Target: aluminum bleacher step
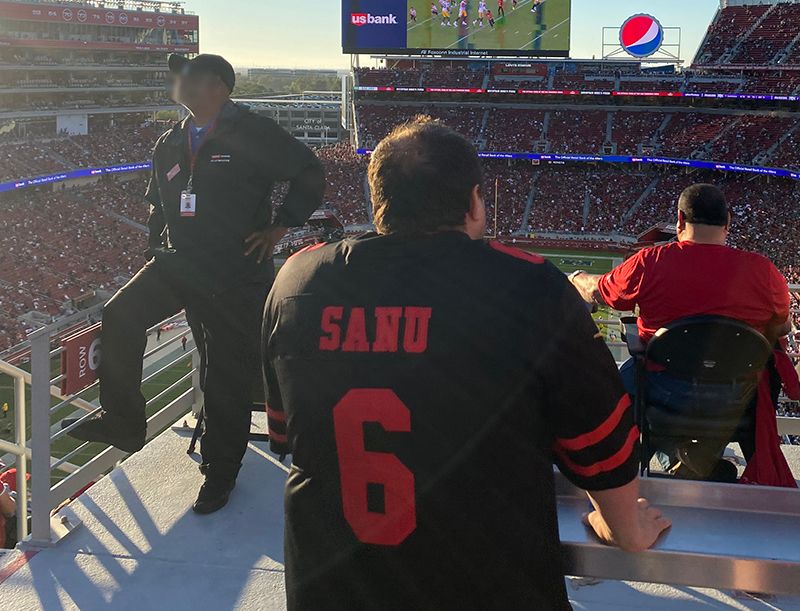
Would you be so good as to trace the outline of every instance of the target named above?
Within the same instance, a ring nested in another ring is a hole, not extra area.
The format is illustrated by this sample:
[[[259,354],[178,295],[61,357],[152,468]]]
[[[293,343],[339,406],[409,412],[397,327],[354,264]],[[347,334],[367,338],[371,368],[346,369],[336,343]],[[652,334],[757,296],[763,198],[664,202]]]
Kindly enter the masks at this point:
[[[674,522],[652,550],[639,554],[631,554],[604,546],[581,524],[581,516],[591,509],[585,494],[558,476],[558,506],[560,529],[570,573],[606,579],[629,580],[800,596],[800,490],[686,481],[656,478],[642,480],[642,494]]]

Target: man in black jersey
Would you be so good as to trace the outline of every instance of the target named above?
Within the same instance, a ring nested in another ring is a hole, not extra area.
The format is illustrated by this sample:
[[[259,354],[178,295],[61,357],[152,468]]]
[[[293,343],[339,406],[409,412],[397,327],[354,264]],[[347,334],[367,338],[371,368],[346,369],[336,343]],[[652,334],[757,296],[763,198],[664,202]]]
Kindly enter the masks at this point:
[[[285,564],[289,610],[348,609],[569,609],[560,557],[553,469],[553,460],[571,481],[589,491],[596,510],[586,518],[601,539],[635,552],[649,547],[670,523],[638,496],[638,432],[614,362],[580,297],[562,273],[539,257],[483,240],[487,218],[481,193],[481,170],[475,149],[466,139],[436,121],[421,118],[394,131],[374,152],[368,172],[378,234],[311,248],[290,259],[278,276],[266,306],[263,343],[272,451],[294,455],[286,490]]]

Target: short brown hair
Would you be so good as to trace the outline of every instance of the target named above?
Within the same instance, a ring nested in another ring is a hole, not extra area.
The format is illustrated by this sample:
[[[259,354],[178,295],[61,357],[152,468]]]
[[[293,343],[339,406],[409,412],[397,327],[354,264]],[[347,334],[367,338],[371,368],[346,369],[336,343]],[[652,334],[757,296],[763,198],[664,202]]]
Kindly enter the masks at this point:
[[[427,116],[420,116],[394,129],[376,148],[369,164],[368,175],[376,228],[380,234],[399,232],[432,232],[444,227],[461,227],[464,223],[464,217],[469,212],[471,193],[475,186],[482,184],[483,175],[476,148],[463,135]]]

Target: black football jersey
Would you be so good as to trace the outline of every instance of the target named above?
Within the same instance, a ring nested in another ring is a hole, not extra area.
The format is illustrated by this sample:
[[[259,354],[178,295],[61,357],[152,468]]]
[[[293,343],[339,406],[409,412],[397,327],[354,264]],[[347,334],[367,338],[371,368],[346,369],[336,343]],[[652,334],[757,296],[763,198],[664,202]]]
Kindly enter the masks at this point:
[[[428,236],[373,235],[308,249],[291,258],[280,272],[266,305],[263,343],[272,451],[292,454],[293,461],[285,492],[285,558],[288,605],[291,610],[366,609],[568,609],[557,523],[553,467],[554,461],[571,481],[589,491],[620,487],[637,476],[638,432],[613,359],[584,304],[565,276],[542,258],[499,244],[472,240],[461,232],[447,232]]]

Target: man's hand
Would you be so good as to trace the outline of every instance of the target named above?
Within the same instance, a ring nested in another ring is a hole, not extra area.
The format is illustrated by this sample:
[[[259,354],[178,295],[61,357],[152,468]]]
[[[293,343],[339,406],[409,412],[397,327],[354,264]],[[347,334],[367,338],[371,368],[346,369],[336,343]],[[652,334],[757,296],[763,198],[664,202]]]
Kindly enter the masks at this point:
[[[579,269],[568,277],[570,281],[575,287],[584,301],[590,304],[604,304],[598,288],[601,276],[597,275],[593,275]]]
[[[266,259],[271,257],[277,244],[288,232],[288,228],[277,226],[272,226],[262,231],[254,233],[245,240],[246,247],[245,256],[249,256],[258,251],[258,264],[262,263]]]
[[[640,497],[637,502],[637,507],[635,523],[626,528],[624,533],[616,536],[600,512],[596,510],[584,515],[583,522],[591,528],[604,544],[617,546],[628,552],[638,552],[646,550],[653,546],[661,534],[671,526],[671,521],[663,516],[660,510],[650,506],[647,500]]]

